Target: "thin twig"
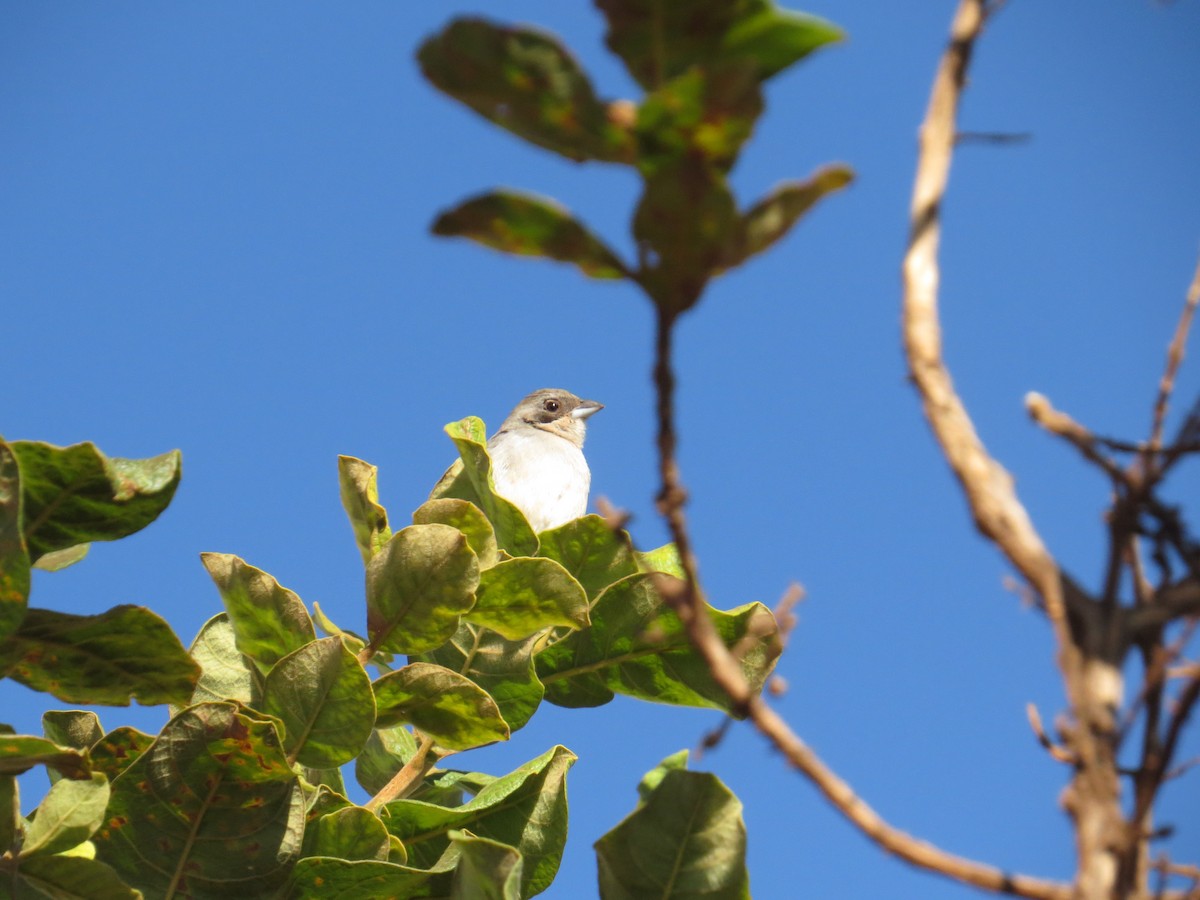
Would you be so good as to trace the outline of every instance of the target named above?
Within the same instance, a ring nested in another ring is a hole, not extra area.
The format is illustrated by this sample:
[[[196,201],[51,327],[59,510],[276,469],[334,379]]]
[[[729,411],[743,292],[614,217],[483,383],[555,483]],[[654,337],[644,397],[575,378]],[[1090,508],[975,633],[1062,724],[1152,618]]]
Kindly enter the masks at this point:
[[[430,751],[434,744],[434,740],[427,736],[422,736],[416,752],[388,783],[364,805],[367,810],[376,811],[385,804],[408,795],[435,764],[436,759],[430,757]]]
[[[1161,449],[1167,409],[1178,371],[1183,359],[1187,338],[1196,309],[1200,302],[1200,262],[1198,264],[1187,294],[1185,304],[1168,350],[1167,359],[1154,407],[1151,434],[1148,442],[1151,452]]]
[[[1127,483],[1128,479],[1127,473],[1112,459],[1100,452],[1101,441],[1085,427],[1078,423],[1067,414],[1055,409],[1046,397],[1036,392],[1031,392],[1026,395],[1025,402],[1026,410],[1034,421],[1049,432],[1063,438],[1069,442],[1087,459],[1102,469],[1117,484]]]
[[[1047,734],[1044,729],[1040,714],[1034,704],[1030,702],[1026,706],[1027,717],[1031,727],[1040,745],[1057,761],[1070,764],[1075,763],[1075,757],[1069,750],[1053,742]]]

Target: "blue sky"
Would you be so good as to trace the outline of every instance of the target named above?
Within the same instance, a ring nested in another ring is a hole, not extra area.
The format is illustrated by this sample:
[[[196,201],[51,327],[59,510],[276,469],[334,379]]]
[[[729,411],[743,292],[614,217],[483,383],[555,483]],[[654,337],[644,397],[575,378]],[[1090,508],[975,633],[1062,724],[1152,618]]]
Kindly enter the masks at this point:
[[[427,234],[438,210],[497,184],[555,196],[626,254],[636,179],[620,167],[575,165],[498,131],[425,85],[412,59],[416,44],[455,15],[478,12],[555,31],[576,52],[605,97],[637,96],[635,86],[603,48],[601,18],[587,3],[89,3],[0,2],[0,296],[5,317],[0,432],[9,438],[96,442],[110,455],[145,456],[181,447],[186,474],[173,506],[143,534],[95,549],[81,566],[35,579],[33,604],[82,613],[135,601],[160,611],[187,641],[221,603],[196,557],[202,551],[235,552],[351,627],[362,627],[362,566],[337,496],[335,455],[347,452],[380,465],[382,499],[400,520],[419,504],[454,454],[441,425],[471,413],[495,426],[530,389],[559,385],[607,404],[589,431],[593,491],[632,511],[634,539],[648,548],[666,539],[655,515],[649,305],[628,286],[586,281],[569,267],[515,259]],[[830,160],[851,163],[859,180],[819,208],[778,248],[717,282],[679,330],[681,459],[705,587],[716,606],[775,601],[792,579],[808,589],[799,627],[778,669],[791,687],[778,706],[806,741],[892,823],[952,851],[1031,874],[1067,878],[1074,862],[1070,830],[1056,803],[1067,774],[1037,747],[1024,718],[1030,700],[1049,721],[1063,706],[1047,625],[1004,586],[1006,563],[976,535],[905,380],[899,337],[899,273],[918,126],[954,4],[826,1],[804,7],[844,26],[850,38],[770,82],[767,112],[732,178],[743,203]],[[989,447],[1009,469],[1047,543],[1085,584],[1099,578],[1105,483],[1027,421],[1020,400],[1035,389],[1101,433],[1143,438],[1164,354],[1200,247],[1200,103],[1200,5],[1011,1],[979,49],[961,122],[967,130],[1031,133],[1025,145],[962,147],[945,211],[943,292],[946,351],[955,379]],[[754,896],[957,898],[973,893],[888,859],[850,828],[746,726],[696,764],[716,772],[745,801]],[[594,894],[593,841],[633,808],[640,774],[719,723],[718,714],[618,701],[597,710],[543,709],[512,742],[459,760],[497,775],[561,742],[581,756],[570,776],[571,833],[553,899]],[[1177,854],[1200,847],[1199,775],[1170,786],[1157,823],[1175,822]],[[34,732],[47,699],[4,682],[5,721]],[[158,730],[166,710],[100,710],[103,723]],[[1200,391],[1200,362],[1182,374],[1177,412]],[[1173,485],[1178,501],[1199,495],[1194,464]],[[1184,756],[1200,751],[1194,729]]]

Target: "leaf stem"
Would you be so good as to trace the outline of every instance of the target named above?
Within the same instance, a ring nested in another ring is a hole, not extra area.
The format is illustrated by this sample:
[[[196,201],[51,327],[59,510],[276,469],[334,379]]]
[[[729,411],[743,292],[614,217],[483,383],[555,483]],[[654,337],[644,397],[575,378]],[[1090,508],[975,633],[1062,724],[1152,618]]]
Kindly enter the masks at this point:
[[[433,738],[423,735],[416,752],[391,780],[373,797],[364,806],[369,810],[376,811],[383,805],[393,800],[402,798],[410,793],[436,762],[436,757],[430,758],[430,751],[434,744]]]

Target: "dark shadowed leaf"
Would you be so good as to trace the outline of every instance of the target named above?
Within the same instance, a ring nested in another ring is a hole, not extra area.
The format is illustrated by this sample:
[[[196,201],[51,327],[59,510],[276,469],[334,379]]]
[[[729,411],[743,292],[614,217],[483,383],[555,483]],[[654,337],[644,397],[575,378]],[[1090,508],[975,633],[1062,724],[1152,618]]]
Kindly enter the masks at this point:
[[[413,513],[413,524],[445,524],[462,531],[479,561],[482,570],[494,565],[499,561],[499,550],[494,530],[491,524],[478,506],[471,502],[459,499],[446,498],[427,501]]]
[[[143,896],[123,883],[111,867],[96,860],[78,856],[53,855],[22,859],[11,884],[11,895],[19,900],[49,898],[56,900],[134,900]]]
[[[750,136],[763,107],[759,82],[754,64],[738,62],[711,68],[694,67],[667,82],[649,94],[639,108],[636,128],[639,144],[637,166],[644,175],[651,176],[687,156],[697,157],[723,171],[728,170],[734,163],[743,144]]]
[[[49,710],[42,714],[43,733],[47,739],[60,745],[80,750],[90,749],[104,734],[99,718],[94,712],[77,710]]]
[[[605,591],[592,608],[592,627],[569,635],[538,654],[535,661],[549,701],[568,707],[601,705],[611,700],[614,692],[660,703],[716,708],[732,712],[731,700],[713,679],[704,660],[694,650],[676,614],[661,599],[653,584],[653,575],[641,574],[628,577]],[[708,608],[714,624],[725,645],[738,648],[744,675],[755,689],[760,688],[781,650],[777,623],[769,610],[756,602],[728,612]]]
[[[667,898],[749,898],[749,880],[745,862],[746,836],[741,803],[715,775],[671,767],[657,778],[657,785],[646,794],[636,810],[596,843],[600,880],[600,893],[603,900],[639,900],[646,897]]]
[[[789,182],[779,186],[752,207],[742,218],[742,239],[730,244],[729,254],[721,268],[728,268],[742,264],[750,257],[767,249],[785,235],[797,221],[823,197],[848,185],[853,179],[853,173],[848,167],[835,165],[823,168],[806,181]]]
[[[301,599],[293,592],[281,586],[272,576],[231,554],[201,553],[201,559],[219,591],[234,632],[238,649],[252,660],[264,675],[278,660],[316,639],[311,619]]]
[[[522,640],[550,627],[583,628],[589,624],[588,599],[578,581],[558,563],[548,558],[518,558],[501,562],[481,574],[474,607],[467,615],[468,620],[497,632],[509,640]]]
[[[11,445],[20,464],[23,505],[23,533],[32,561],[46,553],[94,541],[114,540],[136,532],[156,519],[171,501],[181,476],[181,457],[178,451],[140,460],[105,457],[91,442],[63,448],[44,443],[20,441]]]
[[[0,774],[0,847],[10,848],[14,846],[18,838],[19,830],[23,825],[18,786],[15,776],[11,774]]]
[[[401,726],[375,729],[368,739],[362,752],[355,760],[355,777],[361,787],[372,796],[379,792],[416,752],[417,743],[410,730]]]
[[[227,614],[221,613],[204,623],[190,649],[193,658],[201,668],[201,674],[189,704],[225,700],[234,700],[256,708],[261,698],[263,676],[253,667],[250,661],[237,647],[235,632]]]
[[[93,770],[104,773],[111,783],[154,743],[155,737],[124,725],[109,732],[93,745],[90,756]]]
[[[474,605],[474,592],[479,580],[479,564],[464,535],[450,525],[412,525],[397,532],[366,568],[366,586],[370,648],[395,653],[418,653],[438,647],[457,631],[460,617]]]
[[[465,676],[486,691],[496,703],[503,718],[514,732],[524,726],[540,704],[544,690],[535,673],[532,652],[535,639],[510,641],[489,630],[464,622],[449,642],[417,658],[422,661],[435,663]]]
[[[58,745],[53,742],[40,737],[20,735],[4,734],[0,736],[0,775],[11,774],[20,774],[38,765],[46,765],[70,779],[88,779],[92,770],[86,752]]]
[[[319,817],[305,828],[303,855],[333,857],[349,860],[387,860],[389,847],[389,835],[383,824],[375,814],[364,808],[351,805]]]
[[[22,507],[20,478],[16,455],[8,444],[0,440],[0,642],[15,631],[24,616],[31,583],[30,559],[21,530]]]
[[[509,845],[477,836],[468,831],[452,830],[448,835],[460,853],[452,883],[451,900],[521,900],[523,861],[520,853]]]
[[[515,255],[543,257],[573,264],[589,277],[600,279],[616,279],[626,277],[626,269],[616,254],[572,216],[570,212],[551,200],[507,191],[495,191],[473,197],[455,208],[439,215],[432,228],[434,234],[449,237],[466,237],[491,248]]]
[[[410,723],[448,749],[463,750],[509,739],[510,731],[495,702],[484,690],[463,675],[432,663],[415,662],[377,680],[373,683],[378,711],[378,726],[386,728],[403,723]]]
[[[343,645],[341,638],[335,636],[316,640],[284,657],[267,674],[261,711],[280,720],[285,725],[284,746],[289,759],[317,769],[337,767],[353,759],[362,749],[374,725],[375,706],[369,677],[357,659]]]
[[[573,576],[584,589],[589,600],[593,600],[608,586],[618,580],[637,571],[637,566],[628,542],[617,535],[599,515],[588,515],[539,534],[538,555],[555,560]]]
[[[673,165],[665,166],[648,178],[633,221],[634,234],[650,265],[639,277],[639,282],[659,307],[674,313],[683,312],[698,301],[708,280],[720,270],[731,242],[737,238],[741,227],[734,199],[719,169],[693,157],[684,157]]]
[[[305,808],[299,782],[287,763],[274,725],[228,703],[208,703],[189,708],[171,720],[153,744],[114,783],[106,821],[93,837],[99,859],[111,865],[126,882],[153,898],[174,894],[196,898],[248,897],[269,895],[283,882],[300,850]]]
[[[93,773],[90,779],[84,780],[61,779],[53,785],[38,806],[37,814],[27,828],[21,850],[21,857],[56,854],[70,849],[86,841],[103,821],[110,794],[109,782],[103,774]]]
[[[363,900],[367,898],[409,899],[444,895],[450,879],[444,872],[440,878],[433,873],[377,860],[361,860],[353,861],[328,857],[302,858],[292,871],[285,897],[289,900]]]
[[[379,551],[391,536],[386,509],[378,503],[377,476],[377,467],[355,457],[338,456],[338,463],[340,494],[343,506],[350,520],[359,549],[365,564]]]
[[[431,493],[430,500],[446,497],[465,500],[477,506],[491,522],[499,547],[512,556],[531,556],[537,551],[538,539],[524,516],[514,504],[495,493],[491,472],[491,462],[487,452],[485,426],[481,419],[472,416],[446,425],[444,429],[454,442],[460,454],[460,460],[450,467]]]
[[[626,161],[632,156],[632,138],[608,112],[606,105],[598,100],[587,77],[567,51],[550,36],[530,29],[502,27],[483,20],[465,18],[456,20],[421,46],[418,56],[424,75],[438,88],[500,126],[533,143],[577,161],[587,159]]]
[[[95,616],[79,616],[31,608],[16,633],[0,649],[0,658],[10,661],[9,676],[36,690],[47,692],[66,702],[128,706],[133,699],[144,705],[184,702],[191,696],[200,671],[165,621],[146,608],[134,606],[118,606]]]
[[[467,829],[477,835],[514,847],[523,857],[522,896],[530,896],[544,890],[551,882],[559,866],[567,830],[566,773],[576,758],[568,749],[558,746],[506,776],[493,781],[472,800],[456,808],[447,808],[412,800],[399,800],[386,804],[385,826],[408,848],[411,865],[425,867],[456,863],[461,850],[450,842],[448,832],[452,829]]]

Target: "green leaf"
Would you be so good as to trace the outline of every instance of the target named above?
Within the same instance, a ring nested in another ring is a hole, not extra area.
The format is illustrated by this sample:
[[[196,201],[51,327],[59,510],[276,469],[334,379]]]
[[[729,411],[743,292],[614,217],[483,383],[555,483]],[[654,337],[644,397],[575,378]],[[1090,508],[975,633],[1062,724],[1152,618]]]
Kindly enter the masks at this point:
[[[110,782],[114,780],[154,744],[155,737],[124,725],[105,735],[92,746],[90,755],[92,770],[104,773]]]
[[[23,533],[32,561],[51,551],[61,550],[89,542],[115,540],[140,530],[156,519],[172,500],[181,475],[181,457],[178,451],[140,460],[107,457],[89,442],[62,448],[39,442],[18,441],[11,445],[20,464],[23,501]]]
[[[391,537],[386,509],[378,503],[377,476],[377,467],[351,456],[338,456],[339,485],[342,503],[350,520],[359,549],[365,564],[378,553]]]
[[[446,498],[427,501],[413,513],[413,523],[418,525],[431,524],[444,524],[458,529],[466,536],[468,543],[478,558],[481,569],[489,568],[499,561],[499,551],[494,530],[485,515],[475,504],[465,500]]]
[[[509,739],[510,731],[495,702],[483,689],[461,674],[431,663],[415,662],[377,680],[373,684],[378,712],[377,722],[381,729],[403,723],[412,724],[447,749],[463,750]]]
[[[695,652],[677,615],[662,601],[652,582],[656,576],[639,573],[615,584],[602,594],[592,609],[592,628],[571,634],[540,652],[536,657],[537,671],[546,688],[546,698],[556,704],[569,707],[602,705],[610,700],[615,692],[654,702],[721,709],[732,714],[734,710],[728,696],[713,679],[704,660]],[[767,608],[756,602],[728,612],[708,608],[714,625],[726,646],[738,648],[742,671],[753,688],[759,690],[780,652],[777,622]]]
[[[617,255],[559,204],[549,199],[507,191],[494,191],[472,197],[453,209],[441,213],[432,226],[434,235],[446,237],[465,237],[491,248],[514,255],[541,257],[573,264],[586,276],[604,280],[628,277],[627,269]]]
[[[721,58],[751,61],[757,66],[759,77],[765,79],[777,74],[820,48],[844,39],[844,32],[832,23],[815,16],[777,7],[768,0],[758,0],[748,4],[749,9],[724,36],[721,49]]]
[[[290,760],[318,769],[337,767],[352,760],[363,747],[375,723],[375,706],[369,677],[353,654],[346,649],[340,637],[317,639],[280,660],[267,675],[263,698],[262,712],[280,720],[285,726],[284,746]]]
[[[89,543],[85,543],[43,554],[32,567],[42,570],[52,572],[62,570],[80,561],[87,556],[91,546]]]
[[[128,706],[133,699],[144,705],[186,701],[191,696],[200,671],[165,621],[146,608],[125,605],[91,617],[30,608],[17,632],[0,649],[1,669],[7,666],[9,676],[35,690],[47,692],[66,702]]]
[[[300,859],[292,872],[286,897],[290,900],[361,900],[365,898],[416,898],[432,896],[435,889],[434,873],[376,860],[351,861],[327,857]]]
[[[588,78],[565,49],[550,36],[525,28],[505,28],[480,19],[460,18],[423,44],[417,53],[424,75],[438,88],[496,124],[537,145],[577,161],[591,159],[624,162],[632,155],[632,139],[596,97]]]
[[[644,572],[656,572],[672,576],[681,580],[685,578],[685,572],[676,546],[672,542],[650,551],[636,554],[638,569]]]
[[[412,525],[397,532],[366,568],[369,647],[395,653],[417,653],[435,648],[452,636],[458,628],[461,615],[469,611],[475,601],[474,592],[479,580],[479,564],[464,535],[456,529],[445,525]]]
[[[93,859],[77,856],[54,855],[22,859],[11,884],[12,896],[19,899],[50,898],[54,900],[138,900],[142,895],[123,883],[111,867]]]
[[[0,774],[0,847],[8,849],[15,845],[23,825],[20,807],[19,789],[15,776],[11,774]]]
[[[376,728],[368,738],[364,748],[355,761],[355,777],[361,787],[370,795],[375,795],[389,782],[417,751],[417,741],[409,730],[402,727]]]
[[[510,641],[486,629],[464,622],[451,640],[439,647],[416,658],[421,661],[435,663],[465,676],[484,690],[492,697],[512,731],[518,730],[527,723],[541,702],[544,689],[535,672],[532,654],[535,640]]]
[[[460,454],[460,461],[451,466],[431,494],[430,499],[447,497],[466,500],[476,505],[493,525],[499,547],[513,557],[535,555],[538,545],[538,539],[524,516],[514,504],[495,493],[491,471],[491,462],[487,452],[484,423],[478,418],[471,416],[445,426],[445,430],[454,442]]]
[[[687,770],[689,752],[686,748],[664,758],[656,767],[645,774],[638,786],[638,791],[640,800],[639,806],[648,801],[663,779],[670,771]]]
[[[22,518],[21,481],[16,455],[8,444],[0,439],[0,642],[17,630],[25,614],[31,584],[30,559],[22,534],[21,523]],[[4,653],[0,649],[0,660]]]
[[[472,801],[453,809],[412,800],[399,800],[387,803],[385,823],[390,832],[401,840],[408,850],[413,865],[421,867],[454,863],[461,854],[461,848],[451,844],[448,833],[452,829],[469,829],[477,835],[514,847],[524,858],[521,886],[522,896],[530,896],[544,890],[552,881],[560,862],[567,831],[566,773],[576,758],[568,749],[558,746],[487,786]]]
[[[0,775],[11,774],[20,774],[38,765],[45,765],[70,779],[85,779],[90,777],[91,771],[87,753],[71,748],[62,746],[40,737],[8,734],[0,734]]]
[[[207,621],[201,628],[189,650],[202,671],[189,705],[211,701],[232,700],[257,708],[261,700],[262,677],[238,648],[234,628],[227,613],[220,613]]]
[[[569,572],[584,589],[589,600],[593,600],[612,583],[638,571],[634,556],[627,541],[618,536],[599,515],[588,515],[539,534],[538,555],[554,560]]]
[[[54,784],[38,806],[37,813],[27,828],[21,851],[21,857],[56,854],[69,849],[87,840],[103,821],[110,794],[109,782],[103,774],[93,773],[89,780],[76,780],[62,779]]]
[[[201,560],[218,588],[233,628],[238,649],[252,660],[264,675],[283,657],[315,640],[315,633],[311,619],[301,599],[293,592],[281,586],[272,576],[231,554],[201,553]]]
[[[59,745],[81,750],[89,750],[104,734],[99,718],[95,712],[76,710],[50,710],[43,713],[42,720],[44,736]]]
[[[468,831],[452,830],[448,835],[460,854],[452,883],[451,900],[522,900],[521,887],[523,864],[522,856],[515,848],[503,843],[478,837]]]
[[[749,879],[745,863],[746,835],[740,800],[711,773],[688,772],[664,760],[666,770],[636,810],[596,843],[602,900],[633,900],[646,897],[677,898],[750,898]]]
[[[724,177],[717,168],[689,155],[671,165],[662,167],[646,178],[644,190],[633,220],[634,235],[649,264],[638,276],[639,282],[661,310],[675,314],[685,311],[698,301],[709,279],[720,271],[729,253],[729,245],[739,238],[741,226],[735,202]]]
[[[335,857],[348,860],[387,860],[389,845],[389,835],[382,822],[374,813],[361,807],[351,805],[319,817],[305,828],[303,856],[307,857],[316,856]]]
[[[731,61],[753,61],[758,67],[757,77],[764,80],[796,62],[814,50],[842,37],[841,32],[829,23],[814,17],[779,9],[769,0],[727,0],[718,4],[705,0],[597,0],[597,4],[608,20],[607,44],[624,62],[631,75],[648,91],[683,73],[693,65],[716,65]]]
[[[742,264],[750,257],[763,251],[782,238],[800,218],[822,198],[850,184],[854,174],[848,167],[835,165],[823,168],[808,180],[788,182],[776,187],[768,196],[761,200],[742,217],[742,235],[740,240],[731,244],[729,254],[721,267],[728,268]]]
[[[300,850],[304,818],[303,794],[279,744],[275,726],[227,703],[207,703],[191,707],[171,720],[152,746],[112,783],[112,795],[105,823],[94,836],[98,858],[112,866],[127,883],[152,897],[175,896],[210,898],[269,895],[284,881]]]
[[[418,800],[446,807],[459,807],[465,802],[465,794],[476,796],[489,784],[497,779],[493,776],[481,773],[456,770],[440,770],[434,769],[411,794],[407,795],[407,799]]]
[[[589,623],[588,602],[582,587],[561,565],[549,558],[517,558],[501,562],[481,574],[474,607],[467,615],[468,620],[497,632],[507,639],[517,641],[530,637],[550,627],[585,628]]]
[[[732,63],[713,68],[693,67],[649,93],[639,108],[636,127],[639,143],[637,164],[640,171],[649,177],[687,157],[699,158],[722,171],[727,171],[733,164],[762,112],[763,102],[755,67],[747,63]]]

